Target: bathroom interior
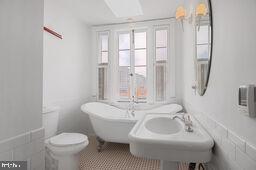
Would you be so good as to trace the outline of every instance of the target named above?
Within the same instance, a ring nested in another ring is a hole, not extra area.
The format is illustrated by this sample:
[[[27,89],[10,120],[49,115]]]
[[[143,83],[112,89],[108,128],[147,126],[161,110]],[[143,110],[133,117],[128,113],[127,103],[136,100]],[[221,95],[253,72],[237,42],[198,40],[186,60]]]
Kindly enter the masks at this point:
[[[0,0],[0,169],[41,170],[256,170],[256,81],[256,0],[250,0],[79,0]]]

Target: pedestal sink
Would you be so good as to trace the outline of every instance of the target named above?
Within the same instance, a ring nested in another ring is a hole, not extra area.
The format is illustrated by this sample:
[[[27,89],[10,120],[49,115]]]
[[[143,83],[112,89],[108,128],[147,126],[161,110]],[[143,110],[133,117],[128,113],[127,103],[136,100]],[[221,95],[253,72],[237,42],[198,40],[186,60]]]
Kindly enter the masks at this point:
[[[178,162],[197,162],[204,163],[210,161],[211,157],[213,144],[213,140],[203,128],[199,126],[198,122],[194,119],[192,119],[193,123],[193,132],[189,132],[185,131],[185,125],[181,120],[177,119],[173,120],[171,114],[162,114],[157,113],[153,114],[148,114],[144,116],[144,118],[137,122],[129,134],[130,146],[130,151],[133,155],[152,159],[156,159],[161,160],[161,170],[174,170],[178,169]]]

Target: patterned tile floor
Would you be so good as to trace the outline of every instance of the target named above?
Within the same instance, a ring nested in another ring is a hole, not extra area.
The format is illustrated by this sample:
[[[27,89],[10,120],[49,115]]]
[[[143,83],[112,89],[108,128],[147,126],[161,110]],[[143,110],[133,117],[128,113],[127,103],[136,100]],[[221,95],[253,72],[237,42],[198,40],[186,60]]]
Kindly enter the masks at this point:
[[[96,137],[90,137],[89,140],[89,144],[86,149],[85,149],[81,152],[80,161],[80,169],[83,170],[159,170],[160,168],[160,161],[156,160],[152,160],[140,158],[133,156],[129,151],[129,145],[125,144],[110,143],[106,143],[103,148],[102,152],[97,152],[96,145],[97,147],[97,142],[95,138]],[[188,167],[184,164],[178,168],[181,170],[182,169],[184,170],[188,168],[182,168],[183,166]]]

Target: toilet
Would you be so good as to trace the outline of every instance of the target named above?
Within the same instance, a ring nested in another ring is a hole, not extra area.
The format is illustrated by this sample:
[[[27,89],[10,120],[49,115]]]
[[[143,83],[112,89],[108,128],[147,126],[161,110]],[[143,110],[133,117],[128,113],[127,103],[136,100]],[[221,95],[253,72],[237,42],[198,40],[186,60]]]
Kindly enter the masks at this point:
[[[43,109],[43,113],[42,117],[43,121],[43,126],[45,129],[45,135],[46,157],[46,165],[45,169],[48,170],[79,170],[79,155],[78,153],[84,149],[89,143],[87,136],[83,134],[79,133],[62,133],[57,135],[57,131],[59,116],[59,110],[61,110],[57,107],[44,107]]]

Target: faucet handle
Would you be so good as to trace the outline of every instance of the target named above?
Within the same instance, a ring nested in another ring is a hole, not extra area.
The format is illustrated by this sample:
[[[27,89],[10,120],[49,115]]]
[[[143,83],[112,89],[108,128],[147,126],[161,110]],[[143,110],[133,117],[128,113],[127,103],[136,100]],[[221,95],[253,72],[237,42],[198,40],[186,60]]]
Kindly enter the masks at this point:
[[[188,126],[192,126],[193,124],[192,123],[192,119],[191,121],[190,115],[187,114],[186,117],[184,114],[185,125]]]
[[[191,116],[187,114],[187,115],[184,122],[186,131],[189,132],[193,132],[193,130],[192,125],[193,127],[192,121],[190,117]]]

